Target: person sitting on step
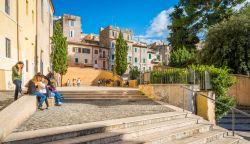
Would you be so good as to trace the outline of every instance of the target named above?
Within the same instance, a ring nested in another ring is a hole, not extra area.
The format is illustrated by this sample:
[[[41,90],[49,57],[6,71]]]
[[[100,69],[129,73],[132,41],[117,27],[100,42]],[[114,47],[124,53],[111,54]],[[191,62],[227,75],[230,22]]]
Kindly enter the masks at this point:
[[[41,99],[39,99],[39,104],[38,109],[43,110],[43,104],[46,98],[47,97],[43,94],[39,92],[40,87],[41,88],[44,88],[44,86],[40,84],[40,81],[41,79],[39,75],[35,75],[26,85],[27,88],[28,86],[28,94],[32,96],[36,96]]]
[[[62,104],[62,99],[61,95],[57,90],[55,86],[55,81],[51,81],[51,85],[49,86],[48,86],[51,91],[51,95],[54,96],[55,100],[55,102],[56,106],[61,106]]]

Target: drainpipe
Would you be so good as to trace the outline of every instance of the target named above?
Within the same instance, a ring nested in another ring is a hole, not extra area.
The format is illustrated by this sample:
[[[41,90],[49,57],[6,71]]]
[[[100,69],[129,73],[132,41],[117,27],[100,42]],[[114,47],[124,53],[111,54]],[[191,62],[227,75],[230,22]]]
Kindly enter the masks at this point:
[[[16,3],[16,15],[17,19],[16,17],[17,25],[17,58],[19,62],[20,59],[20,47],[19,43],[20,45],[19,40],[19,1],[17,0]]]
[[[35,44],[36,42],[35,47],[35,73],[39,72],[38,71],[38,53],[37,55],[38,51],[38,1],[36,1],[36,33]]]

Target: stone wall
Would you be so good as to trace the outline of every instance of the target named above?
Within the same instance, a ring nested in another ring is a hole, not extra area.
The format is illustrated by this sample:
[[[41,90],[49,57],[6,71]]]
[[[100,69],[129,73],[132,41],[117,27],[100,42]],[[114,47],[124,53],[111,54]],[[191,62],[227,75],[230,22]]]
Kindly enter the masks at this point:
[[[1,111],[0,114],[0,142],[7,136],[16,128],[18,127],[26,120],[36,111],[37,107],[37,98],[34,96],[24,96],[14,102],[6,108]]]
[[[139,86],[139,90],[141,91],[147,96],[153,99],[162,101],[175,106],[182,108],[184,107],[187,110],[194,112],[193,93],[193,92],[182,87],[186,87],[190,88],[194,87],[192,85],[180,84],[150,84],[146,85],[141,85]]]

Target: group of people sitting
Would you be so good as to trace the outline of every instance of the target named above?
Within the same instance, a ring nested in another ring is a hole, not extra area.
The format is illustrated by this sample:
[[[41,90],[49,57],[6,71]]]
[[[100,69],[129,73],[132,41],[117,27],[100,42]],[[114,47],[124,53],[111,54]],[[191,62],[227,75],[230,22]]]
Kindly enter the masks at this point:
[[[56,81],[54,80],[54,76],[52,72],[50,72],[45,76],[40,73],[37,73],[30,81],[29,79],[28,83],[24,86],[28,88],[27,93],[28,94],[32,96],[37,96],[39,101],[39,107],[37,107],[41,110],[43,110],[43,103],[45,102],[48,109],[49,103],[48,105],[48,100],[47,98],[51,96],[54,96],[55,100],[55,105],[60,106],[62,105],[62,99],[61,94],[57,91],[56,86]],[[15,89],[14,100],[18,100],[18,96],[19,92],[22,96],[24,95],[22,89],[21,84],[22,86],[22,80],[24,64],[22,61],[18,61],[12,68],[12,80],[16,87]]]
[[[50,80],[49,78],[45,76],[40,73],[38,73],[25,85],[28,89],[28,94],[32,96],[37,96],[39,101],[39,104],[38,109],[43,110],[44,110],[43,107],[44,102],[45,102],[47,107],[45,108],[47,109],[49,105],[48,106],[48,102],[47,98],[51,96],[54,96],[55,101],[55,105],[57,106],[61,106],[62,104],[62,99],[61,95],[57,90],[55,85],[55,81],[54,80]]]

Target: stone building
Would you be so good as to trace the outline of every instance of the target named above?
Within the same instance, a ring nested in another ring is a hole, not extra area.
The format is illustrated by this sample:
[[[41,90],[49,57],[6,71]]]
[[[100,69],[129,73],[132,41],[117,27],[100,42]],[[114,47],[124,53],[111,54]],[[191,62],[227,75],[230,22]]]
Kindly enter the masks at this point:
[[[141,71],[145,71],[150,69],[151,65],[148,65],[147,60],[148,62],[148,47],[146,43],[138,42],[134,42],[133,45],[132,49],[129,49],[128,54],[128,60],[130,67],[136,67]]]
[[[163,65],[169,65],[170,59],[171,46],[168,45],[162,42],[156,42],[152,44],[149,46],[149,50],[150,48],[152,52],[153,50],[156,58],[154,59],[153,60],[154,63],[161,63]]]
[[[100,33],[99,31],[100,38],[99,36],[101,46],[106,47],[110,49],[109,54],[108,60],[109,64],[108,70],[112,70],[115,62],[115,49],[116,41],[118,37],[120,32],[122,32],[123,36],[123,37],[126,41],[130,50],[133,46],[132,31],[127,29],[121,30],[120,28],[111,26],[109,26],[105,28],[100,28]]]
[[[100,45],[99,38],[97,35],[91,34],[84,34],[83,35],[81,26],[82,26],[80,17],[66,14],[65,14],[60,18],[56,18],[56,20],[60,20],[61,24],[62,24],[63,32],[64,35],[67,39],[68,45],[69,65],[69,66],[73,67],[77,66],[78,67],[91,67],[104,69],[108,69],[108,62],[107,60],[109,51],[110,50]]]
[[[23,72],[24,73],[23,82],[27,82],[34,74],[38,72],[47,73],[50,68],[50,54],[51,50],[50,43],[50,37],[53,33],[53,24],[52,17],[53,19],[54,8],[51,0],[1,0],[0,3],[0,68],[0,89],[3,90],[13,89],[14,87],[12,83],[11,76],[11,68],[17,61],[22,60],[25,65]]]

